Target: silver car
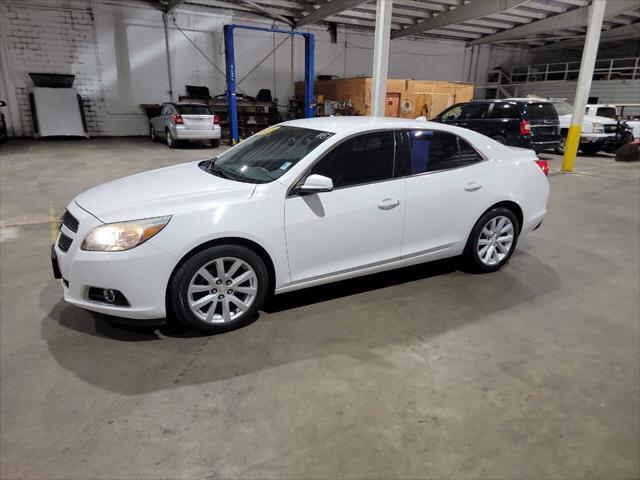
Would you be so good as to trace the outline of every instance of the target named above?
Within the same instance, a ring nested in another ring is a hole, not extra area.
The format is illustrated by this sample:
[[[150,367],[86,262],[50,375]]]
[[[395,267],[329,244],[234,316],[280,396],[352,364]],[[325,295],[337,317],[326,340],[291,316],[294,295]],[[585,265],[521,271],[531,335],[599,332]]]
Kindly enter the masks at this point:
[[[181,103],[163,103],[160,114],[150,120],[150,136],[153,141],[163,138],[169,148],[175,148],[178,142],[183,140],[198,141],[209,141],[214,148],[220,145],[221,131],[218,116],[213,113],[208,105],[196,103]]]

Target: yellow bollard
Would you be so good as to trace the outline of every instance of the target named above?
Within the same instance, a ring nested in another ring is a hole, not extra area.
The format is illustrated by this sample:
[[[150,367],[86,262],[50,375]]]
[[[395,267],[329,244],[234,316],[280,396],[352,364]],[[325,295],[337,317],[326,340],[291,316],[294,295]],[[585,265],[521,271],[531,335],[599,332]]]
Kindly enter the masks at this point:
[[[565,149],[561,169],[564,172],[572,172],[574,168],[576,158],[579,146],[581,130],[581,125],[571,125],[569,129],[565,145]]]

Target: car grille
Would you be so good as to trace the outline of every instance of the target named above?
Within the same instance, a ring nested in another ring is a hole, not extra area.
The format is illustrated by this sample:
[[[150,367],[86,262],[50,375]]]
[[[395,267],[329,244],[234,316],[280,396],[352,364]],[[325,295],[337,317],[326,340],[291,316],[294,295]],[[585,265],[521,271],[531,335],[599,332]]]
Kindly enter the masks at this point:
[[[616,133],[617,129],[617,125],[604,125],[604,132],[607,133]]]
[[[74,240],[63,233],[60,233],[60,236],[58,242],[58,247],[61,251],[66,252],[68,251],[73,241]]]
[[[78,220],[67,210],[66,210],[60,220],[61,225],[63,225],[70,230],[75,233],[77,232],[79,224]]]

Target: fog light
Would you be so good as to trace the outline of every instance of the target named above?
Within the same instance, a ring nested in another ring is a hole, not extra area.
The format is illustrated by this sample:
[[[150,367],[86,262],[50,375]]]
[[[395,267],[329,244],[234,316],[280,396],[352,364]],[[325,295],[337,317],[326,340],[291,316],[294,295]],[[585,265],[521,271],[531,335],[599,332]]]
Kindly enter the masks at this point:
[[[103,297],[106,302],[109,303],[113,304],[115,302],[116,298],[115,292],[111,289],[104,289],[103,292]]]
[[[120,307],[130,307],[130,303],[121,291],[114,289],[98,287],[87,287],[86,293],[86,297],[89,301],[112,305]]]

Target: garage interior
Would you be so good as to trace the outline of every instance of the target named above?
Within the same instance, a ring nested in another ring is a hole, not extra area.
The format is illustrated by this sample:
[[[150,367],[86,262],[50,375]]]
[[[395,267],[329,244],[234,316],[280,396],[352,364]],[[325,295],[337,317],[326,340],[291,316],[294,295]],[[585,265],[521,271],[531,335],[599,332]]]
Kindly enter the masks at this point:
[[[73,197],[95,185],[143,171],[216,156],[233,142],[225,92],[228,87],[223,26],[232,24],[313,34],[313,105],[305,105],[305,38],[269,31],[236,31],[234,37],[239,141],[277,122],[306,115],[367,115],[433,118],[455,102],[530,96],[566,99],[570,104],[627,105],[630,124],[640,117],[640,53],[640,3],[636,0],[348,0],[169,0],[60,0],[0,0],[0,98],[9,139],[0,145],[0,477],[4,479],[276,478],[631,479],[640,478],[640,162],[621,161],[616,151],[571,155],[542,150],[538,157],[549,162],[550,199],[543,227],[520,241],[510,264],[490,275],[471,275],[459,269],[456,259],[438,261],[275,296],[268,300],[255,324],[221,335],[201,336],[173,326],[129,327],[65,303],[59,281],[52,277],[49,251],[58,234],[58,220]],[[222,144],[184,143],[174,148],[149,140],[149,117],[164,103],[197,97],[221,116]],[[37,133],[30,96],[36,87],[31,73],[73,75],[72,89],[79,95],[85,133],[76,137],[44,138]]]

